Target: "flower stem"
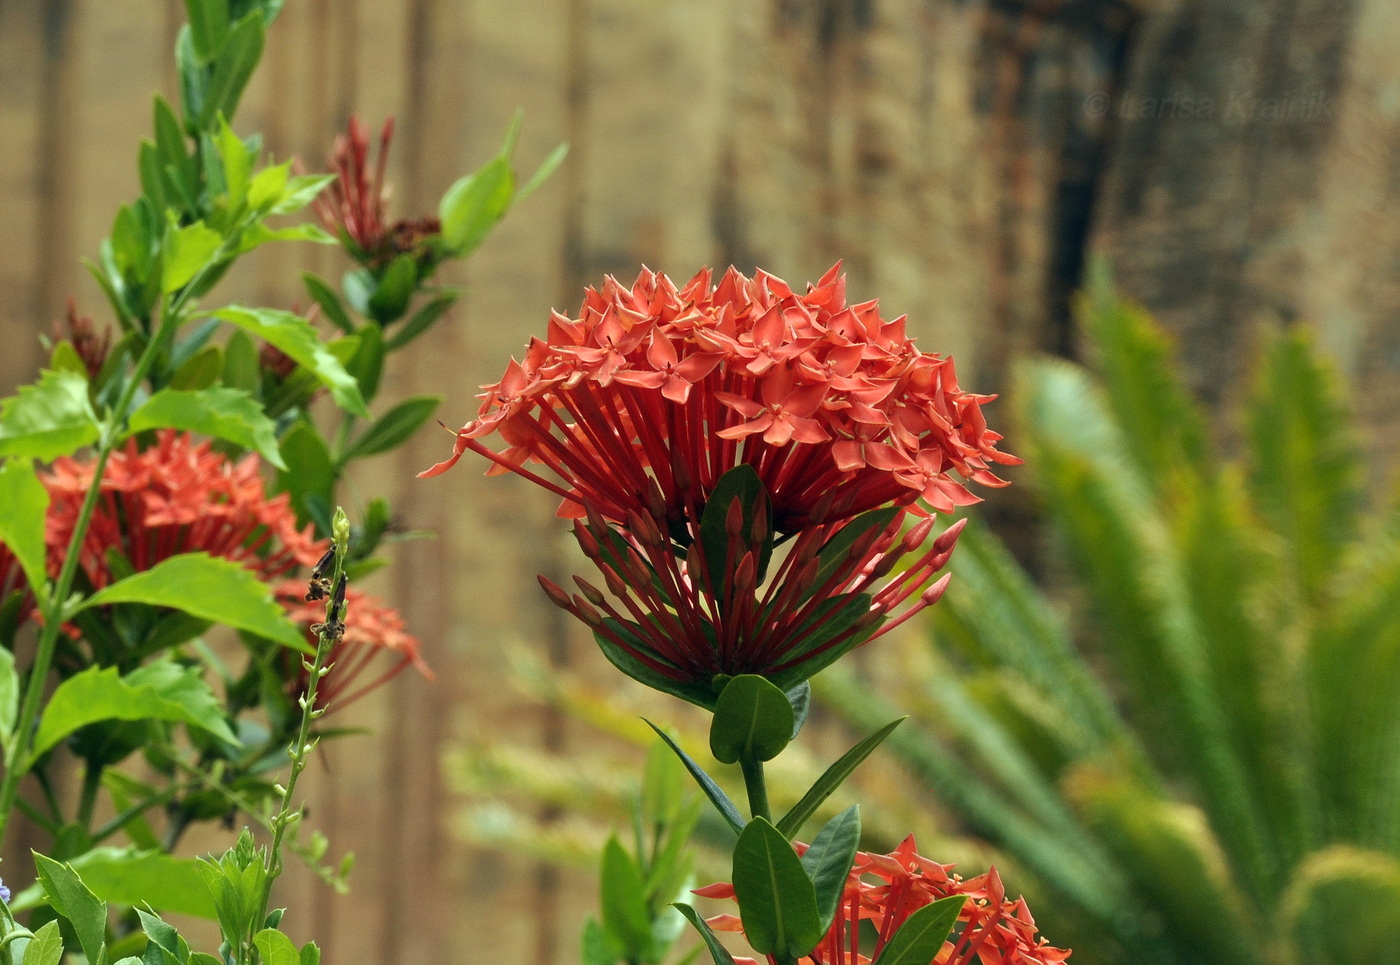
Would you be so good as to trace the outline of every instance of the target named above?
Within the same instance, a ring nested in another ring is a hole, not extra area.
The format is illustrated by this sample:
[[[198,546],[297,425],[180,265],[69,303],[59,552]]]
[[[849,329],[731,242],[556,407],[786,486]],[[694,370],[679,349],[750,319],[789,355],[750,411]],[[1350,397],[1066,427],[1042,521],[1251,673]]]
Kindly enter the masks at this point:
[[[749,800],[750,810],[753,818],[761,817],[771,821],[771,813],[767,795],[766,784],[762,761],[745,756],[739,759]]]

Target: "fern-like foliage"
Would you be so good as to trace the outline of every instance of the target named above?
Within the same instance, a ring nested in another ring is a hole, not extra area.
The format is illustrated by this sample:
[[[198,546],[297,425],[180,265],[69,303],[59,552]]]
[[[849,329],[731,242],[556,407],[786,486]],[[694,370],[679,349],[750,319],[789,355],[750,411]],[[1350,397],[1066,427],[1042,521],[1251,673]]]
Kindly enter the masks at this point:
[[[1181,965],[1274,965],[1400,961],[1395,928],[1400,921],[1400,537],[1395,506],[1367,514],[1362,455],[1340,385],[1303,330],[1275,333],[1263,345],[1236,455],[1227,459],[1210,445],[1206,419],[1174,371],[1169,341],[1142,310],[1118,300],[1101,273],[1080,305],[1090,367],[1040,359],[1021,364],[1015,389],[1020,447],[1054,533],[1054,551],[1072,581],[1073,616],[1066,620],[990,534],[973,526],[964,533],[953,563],[954,582],[935,612],[933,657],[922,676],[905,672],[890,703],[917,708],[917,717],[888,746],[977,832],[1013,858],[1058,905],[1036,905],[1043,926],[1059,937],[1058,915],[1076,924],[1076,961]],[[854,722],[870,714],[871,696],[850,674],[829,673],[817,695]]]

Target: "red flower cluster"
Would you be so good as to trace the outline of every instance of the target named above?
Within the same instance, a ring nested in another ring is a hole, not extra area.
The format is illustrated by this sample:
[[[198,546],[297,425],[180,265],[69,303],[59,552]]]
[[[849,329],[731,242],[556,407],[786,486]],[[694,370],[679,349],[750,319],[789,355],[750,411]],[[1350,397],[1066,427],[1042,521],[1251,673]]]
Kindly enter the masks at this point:
[[[339,709],[393,678],[411,665],[430,680],[434,675],[421,657],[419,641],[407,632],[401,614],[376,599],[353,589],[346,590],[345,631],[330,653],[329,672],[317,683],[316,708],[322,709],[332,704]],[[277,599],[287,608],[289,618],[302,627],[310,644],[316,646],[317,638],[310,628],[324,620],[326,610],[324,602],[305,601],[305,583],[289,580],[277,588]],[[309,678],[300,654],[284,649],[284,660],[291,682],[291,693],[294,699],[306,694]],[[355,686],[369,665],[382,655],[391,656],[391,662],[372,679]]]
[[[629,290],[610,277],[599,291],[590,289],[577,320],[554,314],[546,340],[533,339],[522,362],[512,361],[500,382],[486,387],[479,416],[460,430],[453,457],[423,474],[440,474],[468,448],[563,495],[562,516],[582,517],[585,504],[618,524],[661,497],[668,527],[698,515],[720,476],[738,463],[753,466],[771,497],[777,531],[798,531],[825,493],[850,516],[884,504],[911,505],[918,499],[943,512],[977,501],[952,474],[987,485],[1003,486],[988,464],[1020,462],[995,448],[1001,437],[988,429],[979,407],[990,398],[960,391],[952,360],[920,352],[905,334],[904,317],[886,322],[874,301],[847,306],[844,280],[837,265],[803,295],[763,271],[750,280],[732,268],[713,286],[708,268],[678,289],[666,276],[644,271]],[[546,466],[566,482],[566,489],[525,469],[531,461]],[[496,454],[478,440],[498,431],[509,448]]]
[[[357,117],[351,116],[348,133],[336,137],[334,152],[335,181],[313,203],[325,227],[351,243],[355,257],[370,268],[382,267],[399,254],[414,253],[422,260],[431,260],[432,254],[426,242],[440,234],[441,226],[436,217],[386,223],[386,213],[389,190],[383,181],[394,123],[393,118],[387,119],[380,134],[377,159],[371,175],[369,157],[369,132]]]
[[[285,493],[268,499],[255,455],[234,463],[205,442],[196,443],[187,434],[161,429],[153,446],[139,451],[134,440],[110,456],[100,484],[100,497],[81,550],[80,563],[92,588],[99,589],[113,580],[107,554],[114,549],[124,555],[136,571],[145,571],[172,555],[201,551],[245,565],[265,581],[282,576],[299,564],[313,565],[323,553],[326,544],[311,537],[310,528],[299,530]],[[93,478],[95,462],[62,457],[43,478],[52,500],[46,528],[50,570],[56,575],[73,532],[79,510]]]
[[[1068,960],[1070,951],[1052,947],[1037,936],[1035,923],[1023,898],[1008,900],[996,869],[966,881],[952,872],[951,868],[918,855],[912,834],[888,855],[858,852],[833,923],[826,937],[800,965],[864,965],[876,959],[902,924],[915,912],[939,899],[965,895],[965,902],[952,934],[935,960],[935,965],[1054,965]],[[735,898],[732,884],[720,883],[693,892],[706,898]],[[736,916],[722,915],[708,920],[715,930],[742,932],[742,924]],[[874,946],[861,950],[860,922],[874,925]]]

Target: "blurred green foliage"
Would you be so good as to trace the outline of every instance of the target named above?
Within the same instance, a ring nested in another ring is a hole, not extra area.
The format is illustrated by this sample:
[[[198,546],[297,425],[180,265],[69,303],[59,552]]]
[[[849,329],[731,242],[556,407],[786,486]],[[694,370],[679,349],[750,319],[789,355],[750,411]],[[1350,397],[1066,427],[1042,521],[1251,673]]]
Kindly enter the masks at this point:
[[[843,667],[813,681],[819,701],[862,729],[905,711],[916,714],[886,745],[966,826],[1014,859],[1022,874],[1007,884],[1030,893],[1042,927],[1076,949],[1074,961],[1169,965],[1400,962],[1400,516],[1394,503],[1370,510],[1365,491],[1366,466],[1341,387],[1302,329],[1275,333],[1261,344],[1254,382],[1230,446],[1215,446],[1206,416],[1184,388],[1167,339],[1143,311],[1118,299],[1102,272],[1081,304],[1089,366],[1042,358],[1021,364],[1015,389],[1019,448],[1053,530],[1052,572],[1065,578],[1068,615],[1053,603],[985,528],[968,527],[953,560],[954,583],[933,613],[934,645],[903,663],[880,693]]]

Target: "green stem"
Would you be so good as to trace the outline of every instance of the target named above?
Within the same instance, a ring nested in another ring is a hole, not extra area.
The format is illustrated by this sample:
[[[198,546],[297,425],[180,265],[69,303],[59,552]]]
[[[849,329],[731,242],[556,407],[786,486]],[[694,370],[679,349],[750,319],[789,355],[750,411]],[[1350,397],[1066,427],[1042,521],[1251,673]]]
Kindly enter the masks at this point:
[[[83,781],[80,794],[79,806],[76,821],[86,832],[90,827],[97,797],[101,785],[102,767],[89,761],[85,763]]]
[[[771,813],[767,795],[765,776],[762,761],[741,756],[740,763],[748,796],[751,814],[755,818],[761,817],[771,821]]]

